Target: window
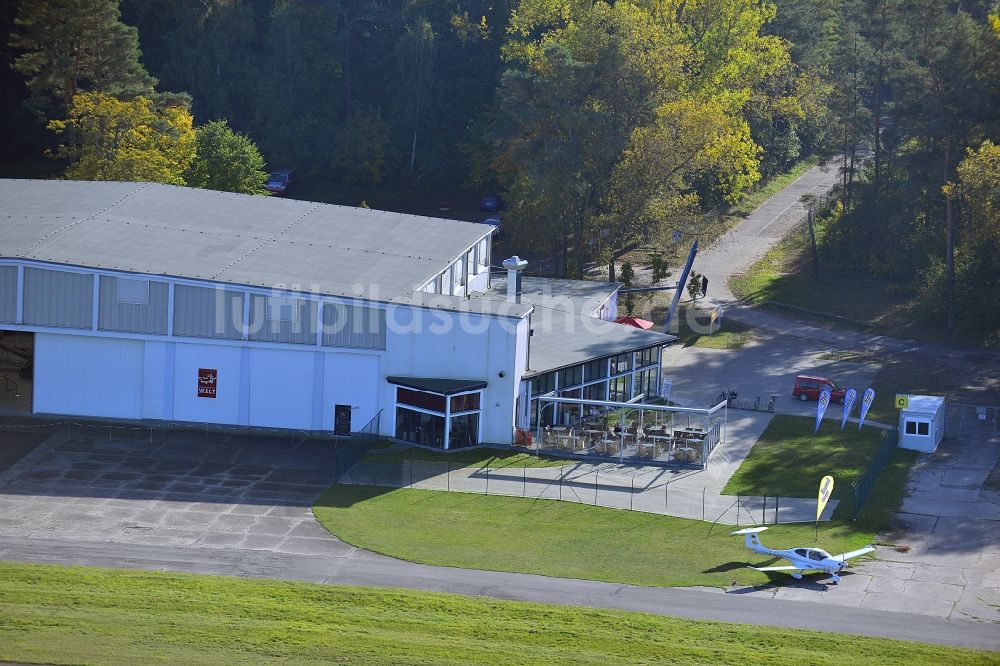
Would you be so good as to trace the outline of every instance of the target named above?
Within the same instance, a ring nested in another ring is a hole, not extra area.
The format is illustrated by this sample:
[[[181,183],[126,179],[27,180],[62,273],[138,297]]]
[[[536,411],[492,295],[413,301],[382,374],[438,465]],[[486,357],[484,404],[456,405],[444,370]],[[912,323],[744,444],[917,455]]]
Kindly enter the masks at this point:
[[[555,373],[548,373],[535,377],[532,381],[532,395],[536,395],[545,394],[554,391],[555,387]]]
[[[475,253],[474,249],[470,249],[465,255],[466,268],[466,272],[469,278],[477,274],[476,268]]]
[[[397,403],[404,405],[408,405],[441,413],[444,414],[446,407],[445,396],[436,394],[413,390],[401,387],[397,387]]]
[[[929,423],[924,421],[917,422],[918,430],[917,434],[923,436],[929,436]]]
[[[911,435],[915,435],[917,430],[916,429],[916,421],[907,420],[905,426],[905,430],[906,434]]]
[[[467,447],[476,445],[478,442],[478,433],[479,413],[471,413],[459,416],[455,416],[450,419],[449,440],[449,449],[454,449]]]
[[[477,246],[477,261],[479,266],[484,270],[488,270],[490,263],[490,259],[489,236],[480,241]]]
[[[450,409],[451,413],[456,413],[472,411],[480,409],[480,393],[476,392],[453,396],[449,399],[451,400]]]
[[[612,358],[611,363],[612,374],[619,374],[632,369],[632,353],[626,353],[625,354],[621,354]]]
[[[636,357],[637,367],[644,367],[659,364],[659,348],[648,348],[637,352]]]
[[[583,395],[584,399],[593,400],[607,400],[607,382],[599,382],[601,383],[592,384],[583,388]]]
[[[118,278],[117,303],[122,304],[149,305],[149,280],[144,280]]]
[[[585,367],[585,380],[589,382],[594,380],[606,378],[608,375],[608,359],[605,358],[587,363]]]
[[[444,448],[445,419],[443,415],[434,415],[415,411],[397,406],[396,413],[396,437],[402,440],[436,448]]]
[[[267,297],[266,314],[267,321],[274,321],[291,322],[295,320],[297,312],[296,301],[293,299],[281,297]]]
[[[583,365],[578,365],[560,370],[558,374],[559,380],[559,387],[562,388],[580,385],[583,381]]]

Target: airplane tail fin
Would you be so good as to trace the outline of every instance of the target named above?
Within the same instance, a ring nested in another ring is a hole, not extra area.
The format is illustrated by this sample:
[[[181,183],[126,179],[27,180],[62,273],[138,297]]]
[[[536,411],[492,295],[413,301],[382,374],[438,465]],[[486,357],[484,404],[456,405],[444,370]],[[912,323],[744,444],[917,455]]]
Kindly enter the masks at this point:
[[[747,548],[756,552],[766,551],[766,547],[762,544],[759,536],[760,532],[769,529],[765,526],[753,528],[747,528],[731,532],[732,536],[744,535],[744,543]]]

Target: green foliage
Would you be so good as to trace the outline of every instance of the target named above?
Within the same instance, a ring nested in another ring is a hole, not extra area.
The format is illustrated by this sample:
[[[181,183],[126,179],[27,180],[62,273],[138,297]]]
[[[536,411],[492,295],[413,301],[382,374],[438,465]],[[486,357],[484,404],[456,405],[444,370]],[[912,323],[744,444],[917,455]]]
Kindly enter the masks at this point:
[[[334,662],[376,664],[390,663],[495,664],[499,659],[515,664],[633,663],[715,664],[741,666],[758,660],[780,666],[807,664],[848,666],[899,661],[917,666],[947,663],[956,666],[996,662],[996,654],[956,648],[840,634],[689,620],[620,611],[506,601],[479,597],[233,577],[9,563],[0,563],[0,660],[19,663],[170,664],[242,664],[285,663],[309,666]]]
[[[246,136],[233,132],[225,119],[207,123],[196,128],[196,156],[184,176],[187,185],[206,189],[251,194],[267,194],[263,186],[266,176],[263,159],[255,144]]]
[[[615,251],[636,242],[658,242],[672,230],[696,231],[703,197],[738,200],[759,178],[759,151],[743,113],[755,87],[788,63],[787,44],[760,31],[773,16],[772,6],[740,0],[725,2],[669,2],[654,6],[639,2],[589,2],[560,5],[541,0],[525,0],[511,18],[506,55],[510,67],[504,74],[493,137],[497,145],[497,173],[514,195],[509,220],[516,237],[559,254],[563,274],[591,257],[609,262]]]
[[[10,46],[21,52],[12,65],[24,77],[31,94],[29,104],[43,117],[49,119],[65,115],[78,93],[95,92],[127,98],[143,95],[150,97],[156,84],[139,61],[140,53],[136,29],[120,22],[119,0],[21,0],[14,29],[10,37]]]
[[[49,123],[50,129],[69,138],[69,142],[60,145],[54,156],[70,160],[71,164],[65,174],[66,178],[82,180],[145,181],[184,185],[183,175],[194,160],[196,139],[191,116],[185,108],[176,106],[157,107],[142,95],[126,102],[102,93],[84,93],[74,96],[67,120],[54,120]]]
[[[343,182],[352,185],[364,184],[377,185],[382,182],[386,167],[386,154],[389,144],[389,126],[379,114],[359,113],[336,134],[331,169]]]

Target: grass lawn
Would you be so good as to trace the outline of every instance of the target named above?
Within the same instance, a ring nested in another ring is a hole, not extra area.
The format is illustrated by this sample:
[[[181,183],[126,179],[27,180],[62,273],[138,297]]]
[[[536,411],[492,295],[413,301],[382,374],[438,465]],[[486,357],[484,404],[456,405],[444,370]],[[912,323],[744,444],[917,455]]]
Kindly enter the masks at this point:
[[[833,475],[835,483],[833,497],[841,501],[833,517],[839,520],[850,520],[853,504],[852,482],[864,474],[878,446],[880,429],[864,428],[859,439],[856,428],[847,427],[845,437],[841,439],[838,423],[825,422],[817,435],[813,436],[814,418],[777,414],[722,491],[727,494],[770,495],[784,495],[800,497],[815,497],[823,475]],[[857,523],[858,529],[875,532],[886,528],[892,513],[902,500],[906,475],[916,456],[915,452],[897,449],[891,462],[883,471]]]
[[[757,305],[783,305],[792,307],[794,313],[814,319],[850,324],[860,328],[872,327],[891,331],[896,335],[915,331],[911,310],[912,293],[907,287],[885,283],[860,281],[854,276],[845,276],[833,273],[821,265],[820,277],[816,277],[812,262],[808,232],[804,226],[796,229],[774,247],[745,273],[731,278],[729,284],[735,296]],[[826,227],[821,221],[816,224],[817,242],[821,243]]]
[[[314,505],[314,514],[325,527],[344,541],[359,547],[411,561],[437,565],[519,572],[655,586],[727,586],[735,580],[738,584],[762,584],[770,580],[766,574],[749,569],[746,564],[766,561],[748,552],[739,539],[728,536],[731,526],[715,526],[700,521],[565,502],[446,492],[361,486],[333,485]],[[853,523],[821,525],[819,542],[833,553],[870,544],[873,534],[859,530]],[[768,532],[771,547],[783,548],[815,542],[813,525],[777,525]]]
[[[997,654],[906,642],[836,634],[668,618],[639,613],[553,606],[442,594],[138,571],[0,563],[0,660],[52,664],[105,664],[416,663],[652,663],[744,665],[748,663],[857,665],[874,663],[943,664],[996,664]]]
[[[814,418],[777,414],[722,491],[726,494],[766,495],[785,495],[795,497],[813,497],[817,494],[819,482],[824,475],[833,475],[835,480],[834,497],[849,506],[851,501],[851,482],[863,475],[878,447],[881,431],[874,428],[864,428],[859,439],[856,428],[845,428],[845,437],[841,438],[838,423],[824,422],[818,435],[813,435]]]
[[[724,315],[722,327],[709,336],[707,332],[710,322],[711,311],[698,308],[691,305],[679,307],[677,315],[679,344],[685,347],[695,347],[717,349],[737,349],[742,347],[752,339],[752,331],[748,326],[728,319]]]
[[[538,456],[516,451],[486,448],[469,449],[449,452],[429,450],[417,447],[413,447],[404,450],[381,453],[372,452],[364,457],[364,461],[373,462],[400,463],[412,460],[440,462],[442,465],[451,463],[455,468],[474,466],[484,467],[488,465],[491,470],[506,467],[557,467],[567,464],[567,459]]]
[[[795,229],[746,272],[730,278],[729,285],[735,296],[755,305],[772,307],[801,318],[871,331],[881,334],[917,340],[969,346],[996,346],[995,332],[983,331],[981,337],[969,334],[951,333],[940,327],[929,326],[918,316],[917,307],[918,286],[914,283],[896,282],[864,278],[852,273],[840,273],[833,270],[829,262],[824,262],[823,239],[830,224],[837,224],[820,218],[815,226],[820,258],[820,269],[818,278],[813,263],[807,226],[803,225]]]

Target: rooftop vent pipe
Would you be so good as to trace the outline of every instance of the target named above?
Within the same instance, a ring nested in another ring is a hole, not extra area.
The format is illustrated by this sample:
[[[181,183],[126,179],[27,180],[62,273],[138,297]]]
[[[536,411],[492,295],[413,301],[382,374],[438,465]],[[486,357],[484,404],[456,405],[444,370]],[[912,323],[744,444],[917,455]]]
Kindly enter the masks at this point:
[[[502,262],[502,266],[507,270],[507,302],[521,304],[522,286],[522,273],[528,262],[515,255],[510,258]]]

